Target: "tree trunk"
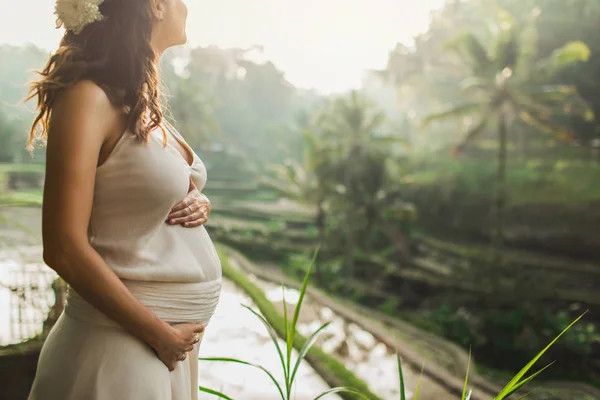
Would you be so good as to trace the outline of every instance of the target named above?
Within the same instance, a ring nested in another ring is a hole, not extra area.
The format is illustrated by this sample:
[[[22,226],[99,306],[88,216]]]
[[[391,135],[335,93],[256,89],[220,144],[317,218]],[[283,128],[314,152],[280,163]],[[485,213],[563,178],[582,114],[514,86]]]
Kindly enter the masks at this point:
[[[497,185],[494,212],[494,229],[492,242],[499,255],[504,243],[504,215],[506,200],[506,174],[507,152],[507,132],[506,117],[503,111],[501,112],[499,118],[498,138],[499,142],[497,176]]]
[[[319,202],[317,207],[318,209],[316,219],[316,225],[318,232],[318,244],[320,248],[323,248],[323,244],[325,235],[326,217],[325,210],[323,206],[322,202]],[[318,285],[322,285],[324,281],[323,278],[321,269],[319,265],[318,258],[318,254],[313,267],[315,272],[315,277]]]
[[[528,137],[526,137],[524,129],[519,129],[521,130],[516,132],[518,152],[518,156],[519,162],[524,164],[527,160],[528,142]]]

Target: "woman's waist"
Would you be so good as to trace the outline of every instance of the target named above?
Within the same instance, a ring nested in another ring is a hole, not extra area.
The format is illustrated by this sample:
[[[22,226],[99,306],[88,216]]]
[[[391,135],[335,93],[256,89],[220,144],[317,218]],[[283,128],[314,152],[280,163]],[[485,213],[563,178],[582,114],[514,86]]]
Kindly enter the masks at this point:
[[[208,281],[220,278],[221,274],[220,260],[213,243],[204,227],[190,228],[168,226],[154,234],[133,240],[123,241],[113,237],[96,236],[90,242],[92,246],[98,253],[115,271],[121,279],[164,281]]]
[[[186,283],[149,281],[121,280],[128,289],[140,302],[161,319],[169,323],[198,323],[207,324],[214,313],[220,298],[222,283],[220,278],[212,281]],[[69,316],[89,322],[112,325],[116,324],[84,299],[70,287],[69,289],[65,311]]]

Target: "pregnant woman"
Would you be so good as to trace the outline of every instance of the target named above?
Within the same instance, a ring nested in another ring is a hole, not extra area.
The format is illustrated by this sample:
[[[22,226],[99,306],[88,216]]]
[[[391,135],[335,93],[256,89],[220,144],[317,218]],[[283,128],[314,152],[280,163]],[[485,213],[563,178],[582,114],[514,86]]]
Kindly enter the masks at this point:
[[[185,43],[186,5],[180,0],[58,0],[56,5],[57,23],[67,28],[60,47],[51,57],[40,78],[32,87],[32,97],[37,98],[39,114],[32,129],[30,145],[40,139],[46,143],[47,164],[43,208],[44,261],[70,285],[66,308],[47,338],[41,353],[29,400],[192,400],[198,398],[197,356],[202,334],[218,303],[221,287],[221,265],[214,247],[203,225],[211,207],[201,192],[206,180],[206,171],[201,161],[175,129],[164,121],[159,100],[159,81],[156,66],[161,53],[169,47]]]

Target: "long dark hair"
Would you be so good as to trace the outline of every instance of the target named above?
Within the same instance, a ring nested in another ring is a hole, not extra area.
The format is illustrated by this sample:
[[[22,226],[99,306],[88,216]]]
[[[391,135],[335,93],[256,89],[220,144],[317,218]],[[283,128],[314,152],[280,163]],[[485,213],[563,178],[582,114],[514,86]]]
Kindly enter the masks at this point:
[[[160,126],[163,117],[159,97],[160,80],[155,64],[158,56],[151,46],[152,27],[156,16],[155,0],[106,0],[99,6],[103,19],[88,25],[77,35],[67,30],[61,41],[59,49],[51,56],[44,69],[39,73],[40,79],[32,83],[28,99],[37,98],[37,108],[38,114],[32,126],[29,136],[28,146],[31,150],[37,140],[46,140],[53,107],[58,96],[69,87],[82,80],[91,80],[104,90],[113,104],[122,108],[127,115],[127,129],[141,139],[147,140],[150,131]]]

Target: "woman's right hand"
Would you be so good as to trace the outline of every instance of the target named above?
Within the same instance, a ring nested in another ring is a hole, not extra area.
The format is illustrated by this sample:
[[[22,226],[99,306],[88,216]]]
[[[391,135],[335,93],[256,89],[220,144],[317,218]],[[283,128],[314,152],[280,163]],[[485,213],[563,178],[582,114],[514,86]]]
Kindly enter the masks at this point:
[[[168,367],[169,371],[174,371],[177,362],[185,360],[188,352],[192,351],[194,347],[200,340],[200,336],[204,331],[204,326],[201,324],[176,324],[168,326],[167,333],[162,339],[152,346],[156,352],[160,360]]]

